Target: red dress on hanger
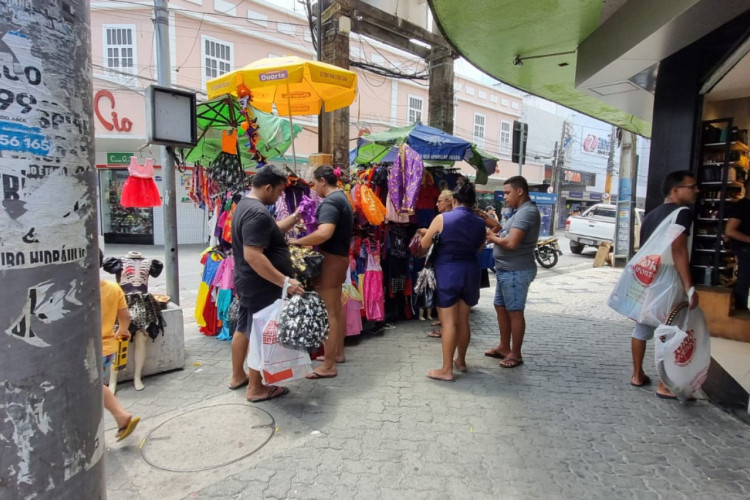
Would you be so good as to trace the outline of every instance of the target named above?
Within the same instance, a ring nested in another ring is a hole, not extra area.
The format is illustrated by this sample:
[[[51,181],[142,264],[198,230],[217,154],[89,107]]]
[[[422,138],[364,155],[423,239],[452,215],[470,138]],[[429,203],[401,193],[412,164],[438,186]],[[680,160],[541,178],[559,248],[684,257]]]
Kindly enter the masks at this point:
[[[141,208],[161,206],[161,199],[159,191],[154,179],[153,158],[147,158],[145,165],[140,165],[136,156],[130,156],[130,164],[128,168],[129,176],[125,182],[123,188],[120,203],[123,207],[130,207]]]

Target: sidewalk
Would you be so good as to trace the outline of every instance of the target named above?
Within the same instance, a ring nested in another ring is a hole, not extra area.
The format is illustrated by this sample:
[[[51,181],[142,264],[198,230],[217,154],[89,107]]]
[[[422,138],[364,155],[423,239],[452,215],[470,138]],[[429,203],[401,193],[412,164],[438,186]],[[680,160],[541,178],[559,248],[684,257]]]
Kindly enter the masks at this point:
[[[455,384],[428,380],[424,373],[440,363],[440,342],[426,337],[429,327],[424,321],[403,322],[379,336],[356,338],[347,347],[347,362],[334,380],[292,382],[288,397],[255,405],[245,402],[243,391],[231,392],[226,389],[230,371],[230,344],[197,334],[191,308],[185,310],[187,363],[185,370],[146,378],[144,392],[135,392],[129,382],[119,385],[117,396],[124,405],[143,420],[133,436],[120,443],[114,443],[115,423],[106,415],[106,467],[109,499],[254,498],[625,498],[691,497],[742,498],[750,497],[750,470],[747,466],[750,428],[704,400],[685,405],[657,399],[650,390],[630,387],[629,322],[606,307],[607,296],[620,271],[602,267],[561,274],[541,269],[529,297],[524,365],[506,370],[481,352],[497,343],[497,328],[492,305],[492,290],[483,290],[482,299],[472,314],[472,342],[468,354],[469,373],[457,376]],[[646,370],[654,378],[652,345],[648,348]],[[197,283],[184,279],[180,288],[197,288]]]

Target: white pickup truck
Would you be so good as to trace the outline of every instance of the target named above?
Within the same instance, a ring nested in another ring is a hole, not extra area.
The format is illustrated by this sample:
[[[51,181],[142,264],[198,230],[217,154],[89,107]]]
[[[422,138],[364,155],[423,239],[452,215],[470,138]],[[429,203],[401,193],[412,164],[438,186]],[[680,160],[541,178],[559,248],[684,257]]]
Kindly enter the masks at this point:
[[[615,234],[616,220],[616,205],[598,204],[588,209],[580,215],[569,217],[566,221],[566,227],[565,236],[570,240],[570,250],[575,254],[580,254],[586,246],[598,247],[601,242],[613,243]],[[639,248],[640,226],[644,213],[643,209],[635,209],[635,249]]]

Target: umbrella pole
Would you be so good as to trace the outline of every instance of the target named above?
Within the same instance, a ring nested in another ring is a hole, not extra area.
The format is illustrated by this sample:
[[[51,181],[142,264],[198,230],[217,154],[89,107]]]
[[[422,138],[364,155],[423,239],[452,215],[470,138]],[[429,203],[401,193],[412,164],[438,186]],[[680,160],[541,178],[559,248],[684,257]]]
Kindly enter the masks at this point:
[[[298,174],[296,160],[295,139],[294,134],[292,114],[291,107],[291,102],[288,81],[286,87],[288,111],[289,122],[290,126],[290,134],[293,156],[293,170],[296,176]]]

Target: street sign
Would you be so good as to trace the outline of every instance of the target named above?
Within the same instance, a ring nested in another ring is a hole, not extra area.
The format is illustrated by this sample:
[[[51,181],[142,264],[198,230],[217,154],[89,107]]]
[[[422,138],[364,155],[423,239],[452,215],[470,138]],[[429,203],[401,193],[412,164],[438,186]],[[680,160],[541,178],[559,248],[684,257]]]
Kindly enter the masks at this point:
[[[134,153],[116,152],[107,152],[107,165],[113,165],[130,164],[130,158]]]
[[[554,192],[554,188],[551,186],[550,185],[547,189],[547,193],[552,194]]]

